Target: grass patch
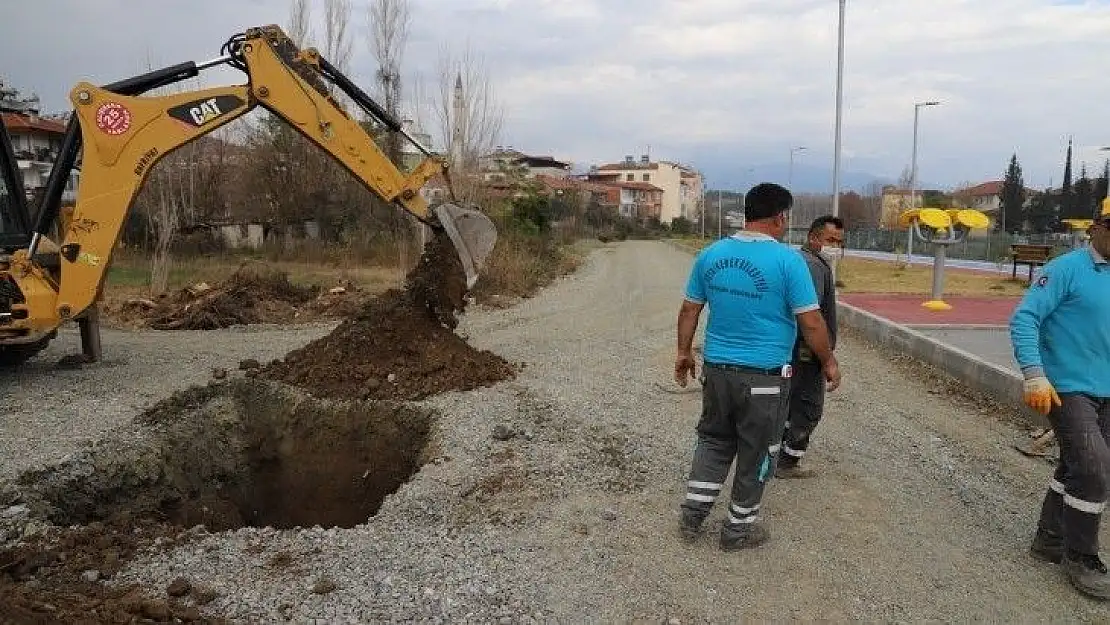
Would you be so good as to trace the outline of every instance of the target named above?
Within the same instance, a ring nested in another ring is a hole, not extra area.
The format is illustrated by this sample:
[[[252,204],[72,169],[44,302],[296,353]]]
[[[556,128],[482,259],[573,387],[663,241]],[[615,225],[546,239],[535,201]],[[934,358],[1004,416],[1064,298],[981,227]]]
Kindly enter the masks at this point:
[[[841,293],[890,293],[929,294],[932,287],[932,265],[908,265],[904,262],[845,257],[839,262],[837,277]],[[1006,276],[949,268],[945,269],[944,294],[949,295],[980,296],[1022,296],[1028,285],[1023,279],[1014,280]],[[670,241],[680,248],[695,253],[716,239],[677,238]]]
[[[846,257],[839,262],[837,278],[842,284],[840,290],[844,293],[909,293],[926,294],[931,292],[933,271],[932,266],[916,265],[906,265],[900,262]],[[944,291],[945,295],[986,296],[1021,296],[1026,290],[1025,280],[1014,280],[1006,276],[947,268],[945,272]]]
[[[287,273],[291,283],[298,286],[317,286],[329,288],[348,281],[361,289],[374,292],[400,285],[404,272],[395,266],[363,265],[352,262],[319,262],[288,260],[273,261],[246,254],[220,254],[174,259],[169,273],[167,289],[170,293],[200,282],[214,284],[226,280],[242,266],[263,266],[268,269]],[[149,256],[117,252],[105,278],[104,297],[107,302],[123,299],[150,297],[151,265]]]
[[[520,298],[533,296],[536,292],[556,279],[577,269],[584,255],[591,248],[591,244],[563,245],[551,237],[535,236],[508,230],[500,235],[474,288],[474,295],[477,301],[486,304],[493,304],[501,298]]]

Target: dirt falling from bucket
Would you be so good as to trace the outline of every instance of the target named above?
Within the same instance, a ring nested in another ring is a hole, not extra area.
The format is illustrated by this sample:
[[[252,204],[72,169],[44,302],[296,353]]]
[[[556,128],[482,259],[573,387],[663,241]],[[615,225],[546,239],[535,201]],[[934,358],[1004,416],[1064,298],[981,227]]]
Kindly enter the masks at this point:
[[[465,274],[454,247],[446,234],[440,233],[429,244],[417,265],[408,276],[405,290],[391,290],[372,300],[356,315],[346,320],[330,334],[289,353],[283,360],[270,363],[259,372],[262,377],[285,382],[302,388],[318,397],[358,399],[392,399],[419,400],[441,392],[469,390],[515,377],[516,369],[501,357],[487,350],[475,349],[453,331],[467,304]]]

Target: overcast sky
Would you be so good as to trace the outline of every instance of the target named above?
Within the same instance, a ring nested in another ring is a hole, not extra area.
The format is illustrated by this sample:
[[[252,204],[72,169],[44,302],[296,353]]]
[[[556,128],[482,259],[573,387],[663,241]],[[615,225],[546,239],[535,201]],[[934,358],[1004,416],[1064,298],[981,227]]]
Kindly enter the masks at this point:
[[[832,169],[838,7],[837,0],[412,0],[413,23],[405,58],[407,69],[432,79],[439,47],[471,43],[484,57],[506,112],[503,143],[531,153],[554,155],[584,166],[650,150],[653,157],[692,162],[720,180],[726,176],[739,186],[749,168],[787,162],[790,146],[807,146],[798,163]],[[943,105],[922,109],[919,148],[920,178],[941,186],[1000,177],[1012,152],[1018,152],[1028,186],[1059,184],[1067,135],[1074,134],[1079,159],[1100,171],[1103,159],[1097,148],[1110,143],[1110,0],[847,0],[844,142],[844,169],[895,178],[911,158],[914,102],[937,98]],[[67,108],[67,91],[78,80],[106,83],[156,65],[214,57],[227,37],[252,25],[287,22],[288,0],[29,0],[7,2],[0,26],[0,76],[14,87],[39,94],[48,110]],[[366,0],[353,0],[355,82],[370,85],[376,68],[367,44]],[[216,80],[240,80],[236,74],[219,73]]]

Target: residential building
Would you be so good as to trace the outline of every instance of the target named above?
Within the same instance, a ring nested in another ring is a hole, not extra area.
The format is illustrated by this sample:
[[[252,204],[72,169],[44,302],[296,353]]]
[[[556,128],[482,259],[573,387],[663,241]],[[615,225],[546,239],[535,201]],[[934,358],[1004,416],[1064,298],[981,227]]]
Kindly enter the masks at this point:
[[[691,220],[698,220],[705,205],[704,191],[704,179],[701,174],[690,170],[683,170],[680,177],[681,185],[681,215]]]
[[[988,214],[997,212],[1001,205],[1000,197],[1004,181],[987,181],[964,189],[959,189],[953,193],[953,198],[960,207],[974,209]]]
[[[590,170],[590,180],[629,183],[645,183],[662,190],[662,198],[659,214],[659,218],[662,223],[669,224],[677,217],[684,217],[692,220],[697,218],[701,205],[704,183],[703,176],[693,168],[670,161],[652,161],[648,155],[642,155],[639,161],[629,154],[622,163],[605,164]]]
[[[881,204],[880,227],[884,229],[899,229],[899,216],[905,211],[923,207],[923,196],[921,190],[917,191],[911,207],[910,190],[889,185],[882,188]]]
[[[65,120],[57,118],[41,116],[37,96],[20,98],[17,90],[8,88],[0,80],[0,118],[10,136],[17,166],[28,198],[32,198],[45,186],[54,162],[58,155],[66,130]],[[72,171],[62,201],[72,201],[75,197],[78,173]]]
[[[953,197],[959,206],[974,209],[992,215],[997,214],[1001,207],[1001,196],[1005,181],[999,180],[986,182],[958,190],[953,193]],[[1037,190],[1025,187],[1025,203],[1027,207],[1029,202],[1041,192]]]
[[[426,158],[424,154],[414,145],[409,141],[401,136],[401,166],[406,170],[410,171]],[[425,132],[411,119],[407,118],[402,120],[402,127],[404,131],[430,151],[432,148],[432,143],[431,136]]]
[[[526,154],[510,147],[497,146],[495,150],[479,159],[479,168],[485,181],[496,181],[517,178],[531,179],[539,175],[561,178],[567,177],[572,167],[571,163],[560,161],[549,155],[538,156]]]
[[[621,216],[643,221],[655,218],[662,221],[663,201],[665,190],[646,182],[614,182],[608,184],[619,189],[618,212]]]

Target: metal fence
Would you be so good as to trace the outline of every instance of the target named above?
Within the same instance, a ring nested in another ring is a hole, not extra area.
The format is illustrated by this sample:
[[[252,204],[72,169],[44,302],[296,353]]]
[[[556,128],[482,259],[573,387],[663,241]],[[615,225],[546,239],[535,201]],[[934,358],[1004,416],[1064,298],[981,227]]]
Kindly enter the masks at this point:
[[[1080,236],[1073,234],[1038,234],[1017,236],[1005,233],[991,233],[968,238],[963,241],[949,246],[947,252],[949,258],[995,262],[1009,262],[1012,244],[1051,245],[1053,255],[1069,250],[1080,244]],[[859,229],[845,231],[845,248],[850,249],[904,254],[910,251],[914,254],[931,254],[932,246],[915,238],[912,244],[912,251],[908,249],[908,231],[873,229]],[[793,244],[802,244],[806,237],[806,230],[795,228],[786,239]]]

